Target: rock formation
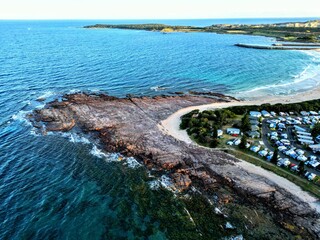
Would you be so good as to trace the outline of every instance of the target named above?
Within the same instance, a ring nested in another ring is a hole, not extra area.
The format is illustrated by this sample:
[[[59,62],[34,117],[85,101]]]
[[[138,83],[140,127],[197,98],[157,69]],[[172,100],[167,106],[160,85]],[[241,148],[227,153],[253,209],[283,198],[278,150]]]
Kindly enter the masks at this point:
[[[187,189],[195,183],[200,184],[204,190],[211,190],[222,184],[229,186],[240,196],[252,204],[259,202],[264,204],[276,215],[278,222],[289,222],[297,227],[301,231],[306,228],[313,238],[320,237],[320,227],[319,216],[308,204],[293,196],[275,183],[261,176],[251,173],[237,164],[239,160],[230,155],[218,150],[208,149],[187,144],[162,133],[157,126],[160,122],[181,108],[227,100],[222,98],[218,99],[206,98],[198,96],[171,96],[132,98],[116,98],[104,95],[90,95],[81,93],[64,96],[64,100],[50,103],[40,110],[35,110],[31,118],[34,126],[40,128],[44,131],[68,131],[73,128],[79,128],[83,131],[92,133],[99,136],[99,140],[105,151],[112,152],[119,152],[127,156],[133,156],[142,161],[148,167],[169,171],[177,189],[181,191]],[[220,200],[226,202],[231,201],[227,195]]]

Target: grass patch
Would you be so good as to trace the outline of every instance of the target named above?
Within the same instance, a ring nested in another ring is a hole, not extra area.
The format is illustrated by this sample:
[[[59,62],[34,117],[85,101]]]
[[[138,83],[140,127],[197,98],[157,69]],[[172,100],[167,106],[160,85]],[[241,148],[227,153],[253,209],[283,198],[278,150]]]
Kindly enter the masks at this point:
[[[282,177],[283,177],[301,187],[302,189],[311,193],[318,198],[320,198],[320,188],[313,183],[308,181],[300,176],[296,175],[293,173],[288,169],[279,167],[255,156],[250,152],[244,152],[234,149],[228,148],[228,153],[229,153],[240,159],[242,159],[253,164],[257,166],[259,166],[276,174]]]

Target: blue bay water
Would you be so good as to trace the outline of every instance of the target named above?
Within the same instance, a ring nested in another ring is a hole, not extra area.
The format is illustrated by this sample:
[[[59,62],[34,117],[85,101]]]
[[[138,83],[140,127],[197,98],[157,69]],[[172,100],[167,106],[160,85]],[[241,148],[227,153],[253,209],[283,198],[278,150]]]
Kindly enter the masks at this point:
[[[49,100],[64,93],[79,91],[102,91],[117,96],[123,96],[127,94],[146,95],[153,95],[177,91],[213,91],[241,97],[276,94],[286,94],[309,89],[318,84],[319,56],[314,52],[285,51],[266,51],[238,48],[232,45],[238,43],[271,44],[275,40],[270,38],[238,35],[221,35],[206,33],[183,33],[163,34],[156,32],[95,29],[82,29],[84,25],[99,23],[145,23],[145,20],[129,21],[0,21],[0,196],[0,239],[100,239],[103,235],[106,239],[133,238],[147,235],[156,239],[165,239],[166,232],[161,219],[154,218],[152,213],[143,208],[142,202],[137,200],[139,194],[131,189],[143,188],[151,206],[164,197],[163,193],[147,190],[149,181],[143,168],[133,169],[123,162],[117,162],[117,156],[103,155],[87,140],[76,137],[53,135],[37,136],[23,116],[35,108],[43,105],[35,99],[44,96]],[[205,26],[217,23],[260,23],[279,22],[279,19],[238,19],[208,20],[159,20],[151,22],[168,24]],[[178,212],[184,210],[178,205],[172,207]],[[156,91],[160,85],[164,90]],[[130,206],[130,212],[125,211]]]

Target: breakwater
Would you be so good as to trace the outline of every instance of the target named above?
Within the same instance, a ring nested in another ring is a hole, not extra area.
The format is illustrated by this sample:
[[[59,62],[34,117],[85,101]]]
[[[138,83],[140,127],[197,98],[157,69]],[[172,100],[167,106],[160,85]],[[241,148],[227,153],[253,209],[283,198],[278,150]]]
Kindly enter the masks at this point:
[[[275,43],[277,44],[272,44],[272,46],[288,46],[301,47],[299,46],[306,47],[320,47],[320,43]]]
[[[290,47],[283,45],[282,46],[274,45],[269,46],[265,45],[261,45],[245,44],[238,43],[234,45],[238,47],[249,48],[256,49],[273,50],[320,50],[320,45],[319,48],[315,47],[303,47],[299,46],[295,47]]]

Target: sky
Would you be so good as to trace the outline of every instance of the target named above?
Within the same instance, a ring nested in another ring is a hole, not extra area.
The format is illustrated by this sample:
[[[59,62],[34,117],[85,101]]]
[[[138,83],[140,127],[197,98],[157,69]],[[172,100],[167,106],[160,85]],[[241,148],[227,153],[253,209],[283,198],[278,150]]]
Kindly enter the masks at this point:
[[[262,18],[271,17],[275,18],[282,17],[320,17],[320,0],[222,0],[0,0],[0,19],[175,19],[228,18]]]

